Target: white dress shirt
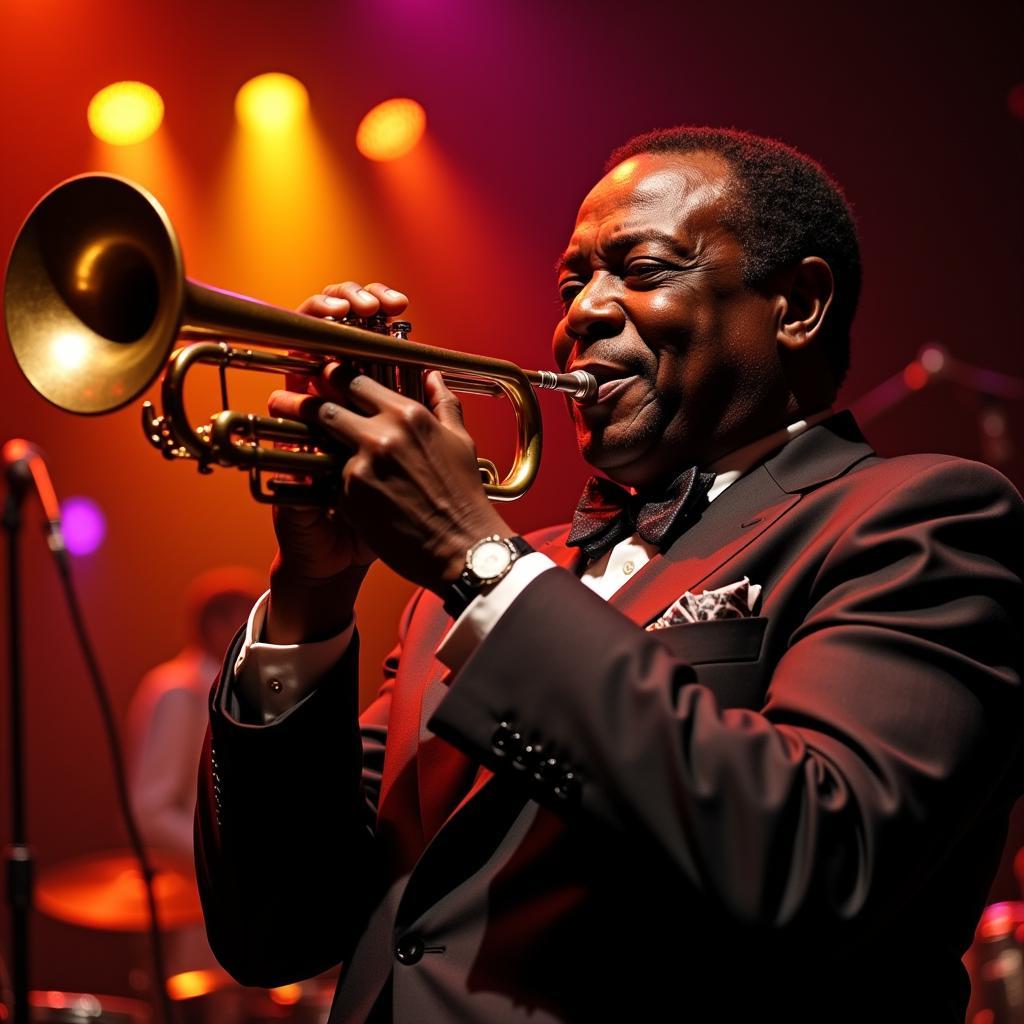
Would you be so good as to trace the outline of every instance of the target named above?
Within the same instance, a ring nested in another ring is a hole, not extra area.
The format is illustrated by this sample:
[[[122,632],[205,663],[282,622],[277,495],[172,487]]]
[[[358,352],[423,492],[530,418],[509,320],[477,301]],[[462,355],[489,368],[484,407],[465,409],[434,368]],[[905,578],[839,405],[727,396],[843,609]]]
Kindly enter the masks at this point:
[[[355,628],[354,620],[344,631],[326,640],[301,644],[275,645],[254,639],[263,635],[263,627],[270,591],[266,591],[255,604],[248,618],[245,642],[233,669],[239,697],[249,707],[260,710],[264,723],[269,723],[306,696],[339,660],[350,642]],[[488,592],[477,596],[453,624],[434,654],[453,671],[457,671],[510,605],[534,578],[556,565],[549,557],[537,551],[516,559],[508,573]],[[815,424],[835,414],[831,406],[723,456],[707,468],[716,475],[707,495],[709,503],[771,452]],[[658,548],[635,535],[621,541],[589,566],[580,580],[606,600],[647,563]]]

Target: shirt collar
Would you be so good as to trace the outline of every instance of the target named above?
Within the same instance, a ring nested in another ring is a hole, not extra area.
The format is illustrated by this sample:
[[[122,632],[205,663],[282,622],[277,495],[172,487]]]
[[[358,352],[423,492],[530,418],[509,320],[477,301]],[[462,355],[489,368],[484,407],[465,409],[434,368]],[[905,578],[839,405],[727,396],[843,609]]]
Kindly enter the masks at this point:
[[[715,478],[707,494],[707,500],[711,501],[746,472],[757,464],[771,451],[784,445],[810,427],[834,415],[834,408],[830,406],[803,419],[798,420],[768,435],[726,454],[706,468],[715,473]]]

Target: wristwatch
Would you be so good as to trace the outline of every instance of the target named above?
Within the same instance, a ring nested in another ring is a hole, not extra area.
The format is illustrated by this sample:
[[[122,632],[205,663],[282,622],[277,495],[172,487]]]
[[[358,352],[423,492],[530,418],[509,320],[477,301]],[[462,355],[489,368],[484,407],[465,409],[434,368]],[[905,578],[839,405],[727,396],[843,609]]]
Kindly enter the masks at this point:
[[[498,535],[492,535],[473,544],[466,553],[465,568],[458,579],[450,584],[443,593],[445,611],[453,618],[457,618],[482,591],[496,583],[508,573],[517,558],[536,550],[520,536],[502,538]]]

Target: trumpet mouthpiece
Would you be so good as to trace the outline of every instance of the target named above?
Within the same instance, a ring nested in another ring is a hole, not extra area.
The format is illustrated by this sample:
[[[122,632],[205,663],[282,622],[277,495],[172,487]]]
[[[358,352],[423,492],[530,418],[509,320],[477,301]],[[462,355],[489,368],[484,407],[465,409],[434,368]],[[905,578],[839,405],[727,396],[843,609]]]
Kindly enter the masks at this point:
[[[598,383],[595,377],[586,371],[576,370],[569,373],[559,374],[546,370],[540,370],[526,374],[532,385],[540,389],[556,390],[567,394],[578,404],[588,404],[597,398]]]

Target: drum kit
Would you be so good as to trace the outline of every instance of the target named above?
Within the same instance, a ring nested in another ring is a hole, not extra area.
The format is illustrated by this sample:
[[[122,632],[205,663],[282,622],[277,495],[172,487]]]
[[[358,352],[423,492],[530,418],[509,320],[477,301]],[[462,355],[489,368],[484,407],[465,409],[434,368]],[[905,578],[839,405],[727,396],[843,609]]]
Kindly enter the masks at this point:
[[[42,871],[35,890],[35,908],[64,923],[105,931],[145,933],[150,923],[143,876],[131,851],[116,850],[80,858]],[[213,1020],[247,1024],[326,1024],[338,972],[274,989],[240,988],[225,971],[202,969],[175,974],[166,981],[177,1024],[197,1024]],[[30,994],[32,1024],[149,1024],[155,1017],[146,1002],[136,999],[95,994],[40,990]],[[202,911],[194,877],[172,858],[153,853],[153,884],[161,925],[169,930],[202,922]],[[0,1023],[10,1020],[6,1006],[0,1002]]]

